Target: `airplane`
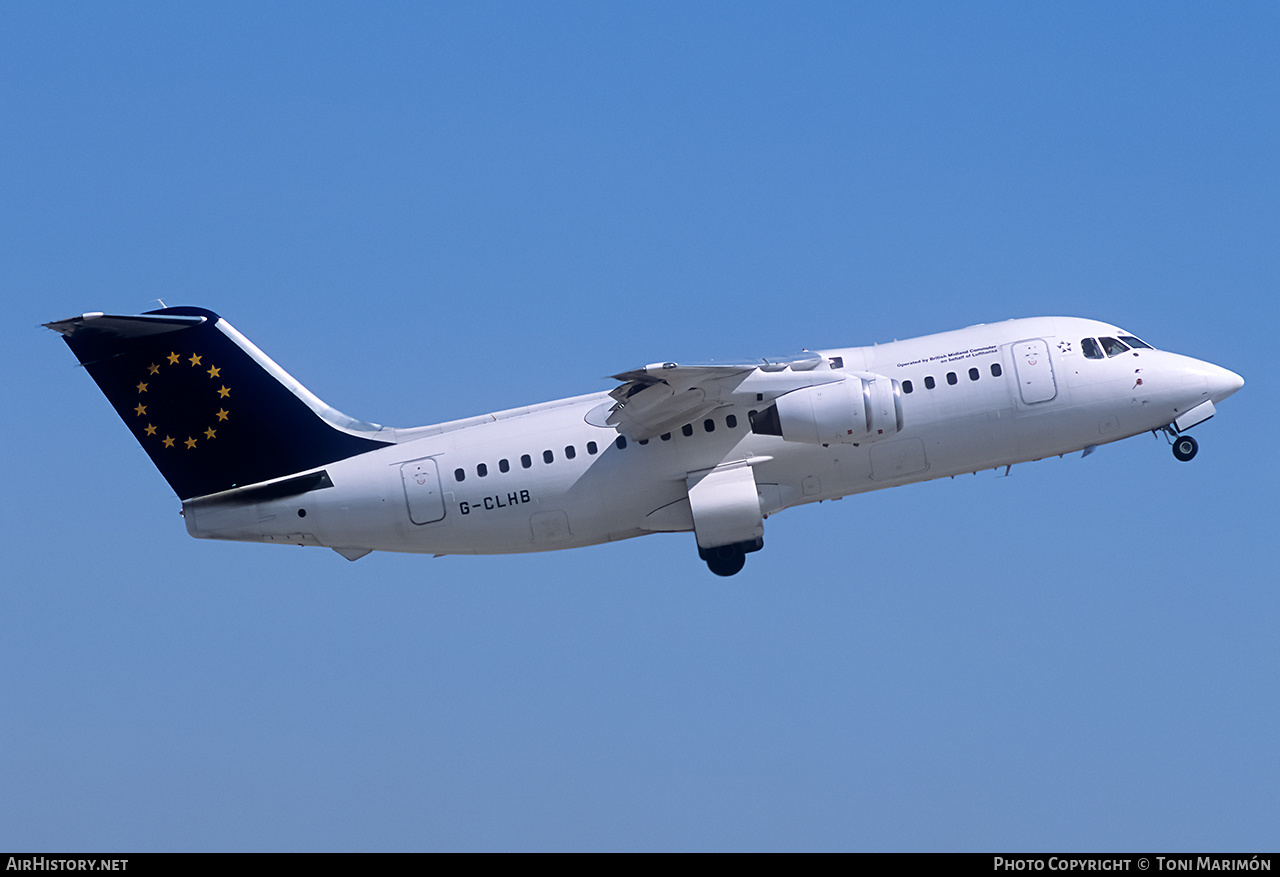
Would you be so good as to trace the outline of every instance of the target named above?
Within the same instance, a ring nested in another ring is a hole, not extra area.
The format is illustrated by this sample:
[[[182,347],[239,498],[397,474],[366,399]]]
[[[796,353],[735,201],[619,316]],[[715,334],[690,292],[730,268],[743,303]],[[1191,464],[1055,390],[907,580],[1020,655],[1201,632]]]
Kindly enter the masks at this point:
[[[192,307],[165,307],[137,315],[86,314],[45,324],[63,338],[178,496],[187,532],[197,538],[329,547],[352,562],[374,551],[456,554],[520,553],[581,547],[661,532],[693,532],[699,556],[717,576],[733,576],[763,544],[764,519],[790,507],[869,491],[1083,451],[1145,432],[1166,435],[1177,460],[1190,461],[1199,446],[1186,431],[1214,416],[1217,405],[1243,387],[1242,377],[1222,367],[1159,349],[1109,323],[1066,317],[1017,319],[866,347],[820,350],[758,361],[685,365],[664,361],[617,374],[614,389],[410,429],[361,422],[327,406],[213,311]]]

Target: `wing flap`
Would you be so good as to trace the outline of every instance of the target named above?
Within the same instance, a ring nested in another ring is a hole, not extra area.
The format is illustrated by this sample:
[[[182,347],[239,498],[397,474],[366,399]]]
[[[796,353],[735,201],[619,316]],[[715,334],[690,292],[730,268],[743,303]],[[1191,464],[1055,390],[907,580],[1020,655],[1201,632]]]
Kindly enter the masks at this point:
[[[609,393],[615,402],[604,421],[632,440],[643,440],[666,433],[703,417],[719,408],[747,401],[762,401],[800,387],[840,379],[829,372],[833,366],[819,354],[806,351],[796,356],[768,358],[759,361],[681,365],[673,362],[656,363],[612,376],[622,382]]]

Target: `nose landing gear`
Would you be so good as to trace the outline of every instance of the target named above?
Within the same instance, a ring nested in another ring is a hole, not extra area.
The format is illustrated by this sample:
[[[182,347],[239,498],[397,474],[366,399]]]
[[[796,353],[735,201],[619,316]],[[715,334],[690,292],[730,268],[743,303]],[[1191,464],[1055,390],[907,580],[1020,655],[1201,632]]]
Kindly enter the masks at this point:
[[[1171,441],[1172,452],[1175,458],[1182,462],[1188,462],[1196,456],[1198,449],[1198,442],[1189,435],[1178,434],[1172,425],[1162,428]]]
[[[1176,459],[1183,462],[1187,462],[1194,458],[1198,450],[1198,445],[1195,439],[1190,436],[1182,435],[1173,440],[1172,451]]]

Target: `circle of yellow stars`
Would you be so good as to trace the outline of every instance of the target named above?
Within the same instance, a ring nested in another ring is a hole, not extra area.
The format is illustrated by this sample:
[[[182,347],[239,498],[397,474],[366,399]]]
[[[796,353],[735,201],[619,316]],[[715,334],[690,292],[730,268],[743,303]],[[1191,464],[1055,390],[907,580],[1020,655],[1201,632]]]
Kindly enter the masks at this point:
[[[142,431],[144,436],[159,438],[164,449],[170,449],[182,446],[189,450],[195,450],[201,441],[211,441],[217,438],[217,428],[229,420],[230,414],[227,407],[232,390],[221,381],[220,367],[210,364],[206,370],[202,355],[192,353],[187,357],[171,351],[167,356],[160,357],[161,362],[152,362],[146,366],[146,374],[135,387],[140,400],[133,410],[136,417],[146,417],[148,408],[145,395],[149,388],[148,377],[158,376],[163,367],[181,365],[184,361],[192,368],[199,368],[205,372],[211,381],[217,381],[220,385],[216,392],[220,408],[215,414],[216,420],[201,433],[183,438],[166,435],[160,439],[158,427],[148,421]]]

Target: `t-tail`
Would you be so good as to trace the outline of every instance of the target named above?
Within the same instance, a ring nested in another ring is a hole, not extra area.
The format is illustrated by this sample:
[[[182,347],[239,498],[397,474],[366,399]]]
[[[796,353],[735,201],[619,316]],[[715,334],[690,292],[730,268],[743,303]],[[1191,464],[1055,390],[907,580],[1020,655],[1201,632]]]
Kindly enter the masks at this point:
[[[173,307],[132,316],[93,313],[45,324],[61,334],[181,500],[185,500],[305,471],[387,445],[395,431],[354,420],[324,404],[215,313],[195,307]]]

